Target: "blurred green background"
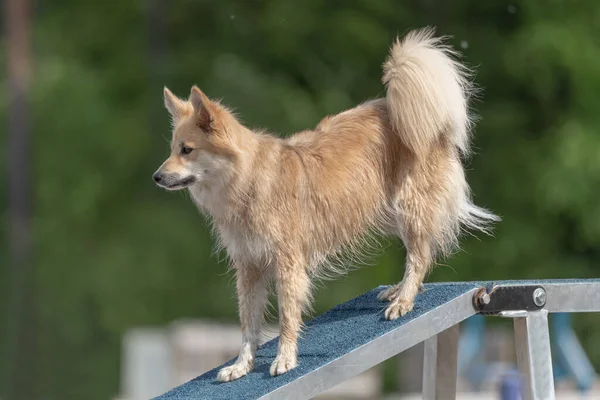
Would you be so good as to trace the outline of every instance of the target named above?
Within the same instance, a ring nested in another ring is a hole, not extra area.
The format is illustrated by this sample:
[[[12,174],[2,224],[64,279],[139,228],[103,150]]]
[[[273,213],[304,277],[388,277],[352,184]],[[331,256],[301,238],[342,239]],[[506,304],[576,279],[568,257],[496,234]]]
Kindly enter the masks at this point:
[[[30,205],[31,246],[24,249],[25,258],[11,256],[9,191],[10,159],[9,135],[21,134],[8,129],[14,99],[6,72],[0,78],[3,95],[0,105],[2,161],[0,165],[0,293],[0,396],[4,399],[106,399],[118,393],[121,335],[131,326],[164,324],[183,317],[236,320],[234,288],[222,256],[213,254],[209,228],[186,195],[159,190],[150,177],[168,154],[169,120],[161,102],[163,85],[186,97],[192,84],[198,84],[207,94],[233,106],[249,126],[266,127],[285,135],[316,125],[321,118],[382,94],[381,65],[395,36],[409,29],[431,24],[464,54],[464,62],[477,69],[476,82],[484,91],[474,107],[479,116],[474,142],[475,154],[466,166],[476,202],[503,216],[494,237],[464,237],[464,250],[433,271],[429,281],[523,278],[600,277],[600,4],[595,0],[564,1],[434,0],[408,1],[378,0],[291,1],[169,0],[55,0],[32,2],[28,23],[31,75],[26,95],[30,141],[21,160],[29,167]],[[372,264],[318,289],[315,306],[317,313],[381,284],[397,282],[403,274],[403,251],[399,242],[392,241]],[[575,328],[596,368],[600,367],[600,319],[578,317]],[[7,6],[3,9],[2,64],[11,64],[6,31],[12,17]]]

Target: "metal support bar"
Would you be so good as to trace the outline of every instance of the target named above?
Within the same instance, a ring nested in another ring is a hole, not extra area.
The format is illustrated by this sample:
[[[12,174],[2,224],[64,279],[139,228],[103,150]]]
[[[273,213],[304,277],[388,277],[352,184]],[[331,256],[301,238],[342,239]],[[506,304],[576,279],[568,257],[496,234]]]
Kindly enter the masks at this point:
[[[424,358],[423,381],[422,391],[424,400],[455,400],[456,396],[457,380],[457,365],[458,353],[459,325],[457,324],[424,341]]]
[[[514,318],[514,324],[515,342],[518,367],[524,379],[525,387],[524,400],[554,400],[555,398],[551,352],[548,322],[548,310],[540,310],[538,311],[527,312],[526,316]]]

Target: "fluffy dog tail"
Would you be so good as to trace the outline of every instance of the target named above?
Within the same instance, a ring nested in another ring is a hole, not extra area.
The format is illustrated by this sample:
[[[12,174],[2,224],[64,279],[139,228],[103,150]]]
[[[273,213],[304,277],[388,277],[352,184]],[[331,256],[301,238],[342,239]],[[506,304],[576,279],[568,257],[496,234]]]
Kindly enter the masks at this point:
[[[452,58],[454,51],[442,43],[442,38],[434,38],[432,28],[425,29],[409,32],[402,40],[398,39],[393,46],[384,66],[383,82],[387,88],[387,101],[392,125],[406,146],[421,158],[426,157],[433,142],[443,135],[465,155],[469,153],[469,130],[471,123],[468,113],[468,98],[473,88],[468,77],[468,70]]]
[[[409,32],[404,38],[395,42],[383,67],[383,81],[387,89],[387,105],[391,125],[407,148],[411,150],[420,161],[426,161],[433,147],[442,143],[449,144],[457,150],[457,156],[467,156],[470,150],[470,130],[472,121],[469,115],[468,101],[474,90],[470,77],[470,70],[455,60],[456,52],[443,42],[443,38],[434,37],[434,30],[429,28]],[[486,232],[491,222],[499,220],[494,214],[473,204],[470,199],[469,188],[465,180],[463,168],[459,168],[451,179],[455,183],[446,189],[451,192],[449,197],[454,199],[456,212],[451,218],[450,224],[458,223],[464,226]]]

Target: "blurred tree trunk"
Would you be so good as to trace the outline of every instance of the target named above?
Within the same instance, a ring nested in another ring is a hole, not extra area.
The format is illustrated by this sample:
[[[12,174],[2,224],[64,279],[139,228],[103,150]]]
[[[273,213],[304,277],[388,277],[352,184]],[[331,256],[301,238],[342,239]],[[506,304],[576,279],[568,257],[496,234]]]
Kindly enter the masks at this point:
[[[160,131],[164,121],[164,115],[158,112],[162,106],[162,89],[165,84],[163,80],[164,76],[165,44],[166,40],[165,35],[167,4],[165,0],[148,0],[148,48],[150,71],[149,100],[150,98],[149,113],[150,113],[148,121],[150,122],[149,131],[155,138],[162,137]]]
[[[31,59],[29,42],[30,4],[29,0],[6,0],[4,14],[6,31],[8,94],[9,103],[8,150],[9,196],[10,234],[10,261],[7,336],[7,366],[6,383],[7,399],[31,398],[32,384],[34,380],[34,312],[33,302],[28,289],[31,266],[31,206],[30,167],[32,156],[29,134],[29,112],[28,95],[31,67]]]

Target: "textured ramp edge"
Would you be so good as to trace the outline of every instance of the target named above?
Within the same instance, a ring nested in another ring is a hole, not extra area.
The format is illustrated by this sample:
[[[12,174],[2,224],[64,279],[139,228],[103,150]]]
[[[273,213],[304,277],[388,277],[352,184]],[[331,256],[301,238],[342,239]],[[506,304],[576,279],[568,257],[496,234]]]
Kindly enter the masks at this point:
[[[387,304],[377,301],[377,294],[386,287],[381,286],[347,302],[339,305],[308,322],[304,333],[299,341],[299,366],[286,374],[272,378],[269,373],[270,364],[276,356],[278,339],[276,338],[264,344],[257,352],[256,367],[250,374],[235,381],[227,383],[216,382],[217,371],[224,366],[231,365],[235,360],[230,361],[154,399],[157,400],[242,399],[256,399],[318,368],[408,322],[477,287],[476,283],[466,282],[462,283],[426,284],[423,292],[418,295],[412,312],[394,321],[385,320],[383,312]]]
[[[595,283],[600,283],[600,279],[596,278],[590,279],[549,279],[527,280],[509,280],[487,281],[471,282],[479,286],[490,284],[503,285],[503,286],[512,285],[534,285],[538,284],[542,285],[547,284],[571,284],[584,283],[588,284]]]

